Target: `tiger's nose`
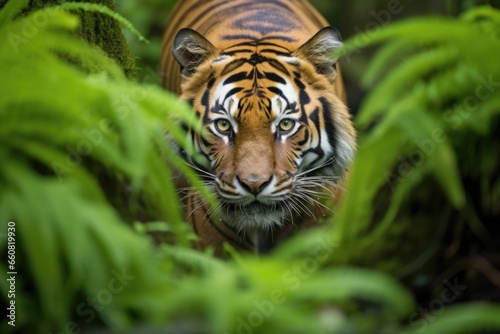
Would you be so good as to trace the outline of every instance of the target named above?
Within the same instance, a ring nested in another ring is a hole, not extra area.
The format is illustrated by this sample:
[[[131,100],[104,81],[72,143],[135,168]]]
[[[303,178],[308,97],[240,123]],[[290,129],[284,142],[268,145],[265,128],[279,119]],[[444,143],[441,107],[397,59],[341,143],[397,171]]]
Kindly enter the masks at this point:
[[[236,177],[240,185],[245,189],[254,195],[256,195],[260,193],[271,181],[272,180],[272,176],[266,177],[255,177],[241,178],[237,176]]]

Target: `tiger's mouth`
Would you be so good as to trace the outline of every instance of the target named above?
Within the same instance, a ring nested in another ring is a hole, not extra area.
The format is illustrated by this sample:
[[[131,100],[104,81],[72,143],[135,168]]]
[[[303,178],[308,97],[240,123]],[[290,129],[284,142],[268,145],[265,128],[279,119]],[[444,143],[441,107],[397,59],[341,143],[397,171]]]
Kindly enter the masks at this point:
[[[274,227],[283,225],[287,216],[284,203],[283,201],[270,204],[265,204],[256,200],[246,205],[240,204],[227,204],[225,212],[225,221],[240,231],[247,230],[267,230]]]
[[[273,211],[282,211],[284,207],[283,201],[275,202],[271,204],[266,204],[261,202],[257,200],[255,200],[248,204],[242,204],[234,203],[228,204],[226,208],[228,212],[241,211],[249,213],[257,213]]]

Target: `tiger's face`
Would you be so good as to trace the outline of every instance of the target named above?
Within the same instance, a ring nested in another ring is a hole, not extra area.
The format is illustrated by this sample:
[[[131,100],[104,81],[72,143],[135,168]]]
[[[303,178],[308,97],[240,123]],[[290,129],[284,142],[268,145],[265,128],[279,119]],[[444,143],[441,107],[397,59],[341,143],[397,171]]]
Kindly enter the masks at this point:
[[[354,133],[346,106],[335,94],[333,88],[336,74],[334,61],[325,55],[341,44],[335,30],[326,27],[298,50],[288,50],[270,43],[241,44],[219,51],[198,33],[187,29],[181,30],[174,44],[174,54],[183,68],[182,98],[190,102],[203,125],[205,137],[193,132],[189,135],[197,152],[201,153],[204,159],[190,162],[199,170],[219,199],[223,220],[240,230],[269,229],[283,224],[294,215],[307,214],[307,205],[316,203],[321,191],[342,178],[354,152]]]

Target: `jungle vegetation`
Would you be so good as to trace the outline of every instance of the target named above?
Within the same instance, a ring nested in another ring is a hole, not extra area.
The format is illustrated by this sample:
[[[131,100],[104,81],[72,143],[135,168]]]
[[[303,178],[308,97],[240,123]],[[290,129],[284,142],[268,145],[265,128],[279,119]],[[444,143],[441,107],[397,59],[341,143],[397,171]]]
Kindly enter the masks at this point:
[[[0,280],[0,307],[10,315],[14,299],[15,317],[1,319],[1,333],[495,333],[500,332],[500,137],[500,10],[468,1],[461,10],[454,6],[449,14],[405,19],[352,35],[339,52],[345,60],[370,54],[360,85],[367,91],[354,118],[361,140],[343,202],[317,228],[295,236],[264,257],[236,253],[228,247],[229,259],[220,261],[208,251],[197,251],[189,245],[194,236],[181,217],[181,205],[172,181],[172,165],[208,196],[194,173],[185,166],[166,141],[166,134],[186,146],[179,121],[197,127],[188,106],[160,87],[148,59],[157,57],[158,39],[148,40],[139,33],[151,29],[145,18],[136,27],[116,11],[112,0],[74,1],[0,0],[0,215],[2,260],[0,271],[16,281]],[[135,63],[137,44],[144,47],[140,66]],[[8,222],[15,222],[15,236],[8,237]],[[15,247],[15,265],[8,263],[12,243]]]

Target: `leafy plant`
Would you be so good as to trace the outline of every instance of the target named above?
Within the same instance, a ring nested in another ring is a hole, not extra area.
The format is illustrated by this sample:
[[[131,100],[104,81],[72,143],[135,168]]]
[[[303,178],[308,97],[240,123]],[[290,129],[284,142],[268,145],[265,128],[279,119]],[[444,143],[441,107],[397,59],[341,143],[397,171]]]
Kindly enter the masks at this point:
[[[460,19],[438,18],[408,20],[357,38],[348,43],[345,50],[362,47],[385,41],[365,76],[364,83],[374,88],[364,102],[357,121],[358,127],[367,134],[362,140],[357,160],[352,171],[352,182],[337,223],[341,239],[355,238],[362,244],[372,244],[403,220],[410,226],[416,215],[406,210],[417,197],[418,188],[426,190],[422,195],[433,197],[433,201],[422,202],[428,212],[421,218],[432,219],[449,208],[457,211],[459,216],[485,245],[492,245],[492,240],[486,229],[497,210],[491,204],[499,200],[500,183],[493,176],[500,164],[500,160],[485,152],[497,148],[494,138],[498,122],[499,82],[500,70],[493,55],[499,47],[500,13],[489,7],[478,7],[464,14]],[[390,188],[390,194],[385,197],[389,205],[382,210],[381,216],[377,216],[376,198],[384,188]],[[484,185],[478,194],[468,184],[472,179]],[[433,207],[436,202],[445,203],[445,206]],[[373,226],[373,217],[381,219]],[[422,187],[430,182],[436,186]],[[476,151],[464,148],[476,146]]]
[[[175,125],[174,118],[193,124],[189,109],[174,97],[156,87],[139,85],[126,80],[123,70],[99,49],[85,43],[70,33],[78,27],[79,19],[62,9],[108,12],[104,7],[90,4],[66,4],[60,7],[52,7],[15,19],[28,2],[9,1],[0,13],[0,66],[2,71],[0,110],[0,221],[16,221],[18,249],[17,327],[41,332],[64,327],[75,314],[77,296],[95,296],[103,288],[107,287],[113,272],[125,270],[146,286],[157,287],[158,291],[149,295],[157,300],[156,294],[169,289],[168,285],[159,286],[164,272],[146,238],[137,235],[127,227],[125,221],[140,218],[160,220],[176,231],[176,243],[187,246],[189,235],[181,216],[171,173],[165,162],[165,157],[174,162],[179,159],[165,141],[165,128],[177,139],[185,137]],[[123,325],[129,322],[125,314],[132,309],[141,314],[151,314],[147,296],[140,304],[116,303],[104,310],[100,318],[110,324]],[[46,17],[46,24],[38,26],[35,35],[27,37],[24,28],[39,22]],[[121,210],[110,204],[117,199],[109,195],[121,196]],[[1,284],[3,296],[7,296],[8,287],[5,280]],[[125,298],[131,298],[135,293],[132,287]],[[3,261],[1,271],[8,272]],[[13,329],[4,321],[3,328]]]
[[[380,269],[404,280],[416,291],[432,292],[436,288],[438,294],[422,301],[430,304],[443,290],[443,282],[458,274],[467,286],[470,299],[490,298],[498,283],[492,276],[496,271],[484,271],[472,264],[479,260],[491,269],[495,266],[495,255],[500,251],[497,221],[500,185],[497,175],[500,167],[499,151],[498,138],[500,103],[500,71],[495,54],[499,51],[500,11],[487,7],[477,7],[457,18],[419,18],[396,23],[364,35],[359,35],[347,42],[341,55],[382,43],[362,81],[371,89],[355,122],[362,134],[343,204],[326,227],[299,237],[280,248],[275,255],[286,261],[312,253],[320,240],[328,240],[336,246],[326,266],[351,263]],[[443,315],[437,322],[410,328],[412,332],[442,332],[443,327],[458,333],[466,327],[477,330],[498,330],[498,323],[474,306],[465,307],[460,311],[448,311],[454,315],[471,312],[460,326],[453,316]],[[472,274],[477,269],[487,277],[483,280]],[[491,308],[498,313],[498,305]],[[470,263],[469,267],[463,268],[464,263]],[[442,278],[437,282],[432,282],[437,277]]]
[[[324,226],[294,238],[265,258],[233,253],[232,261],[224,262],[190,247],[191,233],[181,217],[181,206],[174,187],[174,166],[196,186],[199,182],[168,144],[167,134],[189,150],[178,122],[198,127],[188,107],[158,87],[130,81],[119,66],[97,47],[84,43],[75,35],[79,22],[75,9],[109,15],[130,27],[127,21],[105,7],[93,4],[68,3],[19,16],[29,1],[8,1],[0,12],[0,94],[0,222],[16,221],[16,328],[2,320],[1,332],[35,333],[116,330],[120,332],[144,330],[191,333],[431,333],[496,330],[500,329],[498,304],[474,304],[448,307],[432,322],[412,323],[412,311],[417,310],[412,280],[430,272],[423,268],[436,261],[445,232],[471,230],[479,241],[474,247],[490,247],[492,223],[499,202],[498,155],[489,154],[499,147],[494,139],[498,124],[498,91],[494,89],[469,112],[467,101],[476,93],[478,77],[494,83],[500,75],[496,62],[500,14],[487,6],[474,9],[458,19],[433,18],[407,21],[372,32],[368,38],[349,40],[344,52],[377,43],[384,43],[366,76],[365,83],[374,87],[358,119],[362,139],[344,202]],[[427,139],[435,140],[433,150],[419,163],[400,168]],[[25,27],[41,17],[51,18],[29,39],[22,34]],[[155,247],[146,235],[149,230],[167,236]],[[2,308],[8,306],[6,280],[0,282]],[[0,271],[9,272],[5,261],[1,261]],[[429,247],[428,234],[436,238]],[[444,133],[436,137],[435,129]]]
[[[493,139],[498,123],[498,104],[500,83],[494,80],[500,75],[494,54],[498,50],[499,12],[489,7],[479,7],[468,12],[459,19],[445,18],[413,19],[394,24],[348,41],[340,54],[344,54],[379,43],[385,43],[373,60],[364,78],[364,84],[373,88],[364,101],[356,123],[362,134],[357,157],[350,176],[350,185],[343,204],[335,217],[334,240],[353,241],[353,246],[365,252],[364,247],[375,243],[393,230],[400,219],[411,219],[404,210],[416,198],[415,189],[432,190],[433,200],[421,203],[433,205],[439,193],[450,208],[457,211],[477,236],[488,244],[488,236],[484,225],[498,212],[491,204],[498,201],[500,183],[493,176],[499,164],[498,158],[484,152],[498,148]],[[474,194],[463,184],[472,176],[484,185],[480,194]],[[477,151],[463,150],[467,145],[476,146]],[[436,211],[427,212],[427,218],[435,217]],[[422,187],[430,182],[435,184],[429,188]],[[479,217],[488,220],[480,224]],[[382,194],[384,203],[377,200]],[[472,199],[472,195],[479,195],[479,199]],[[479,92],[488,95],[481,98]],[[412,160],[412,155],[417,155],[417,159]]]

